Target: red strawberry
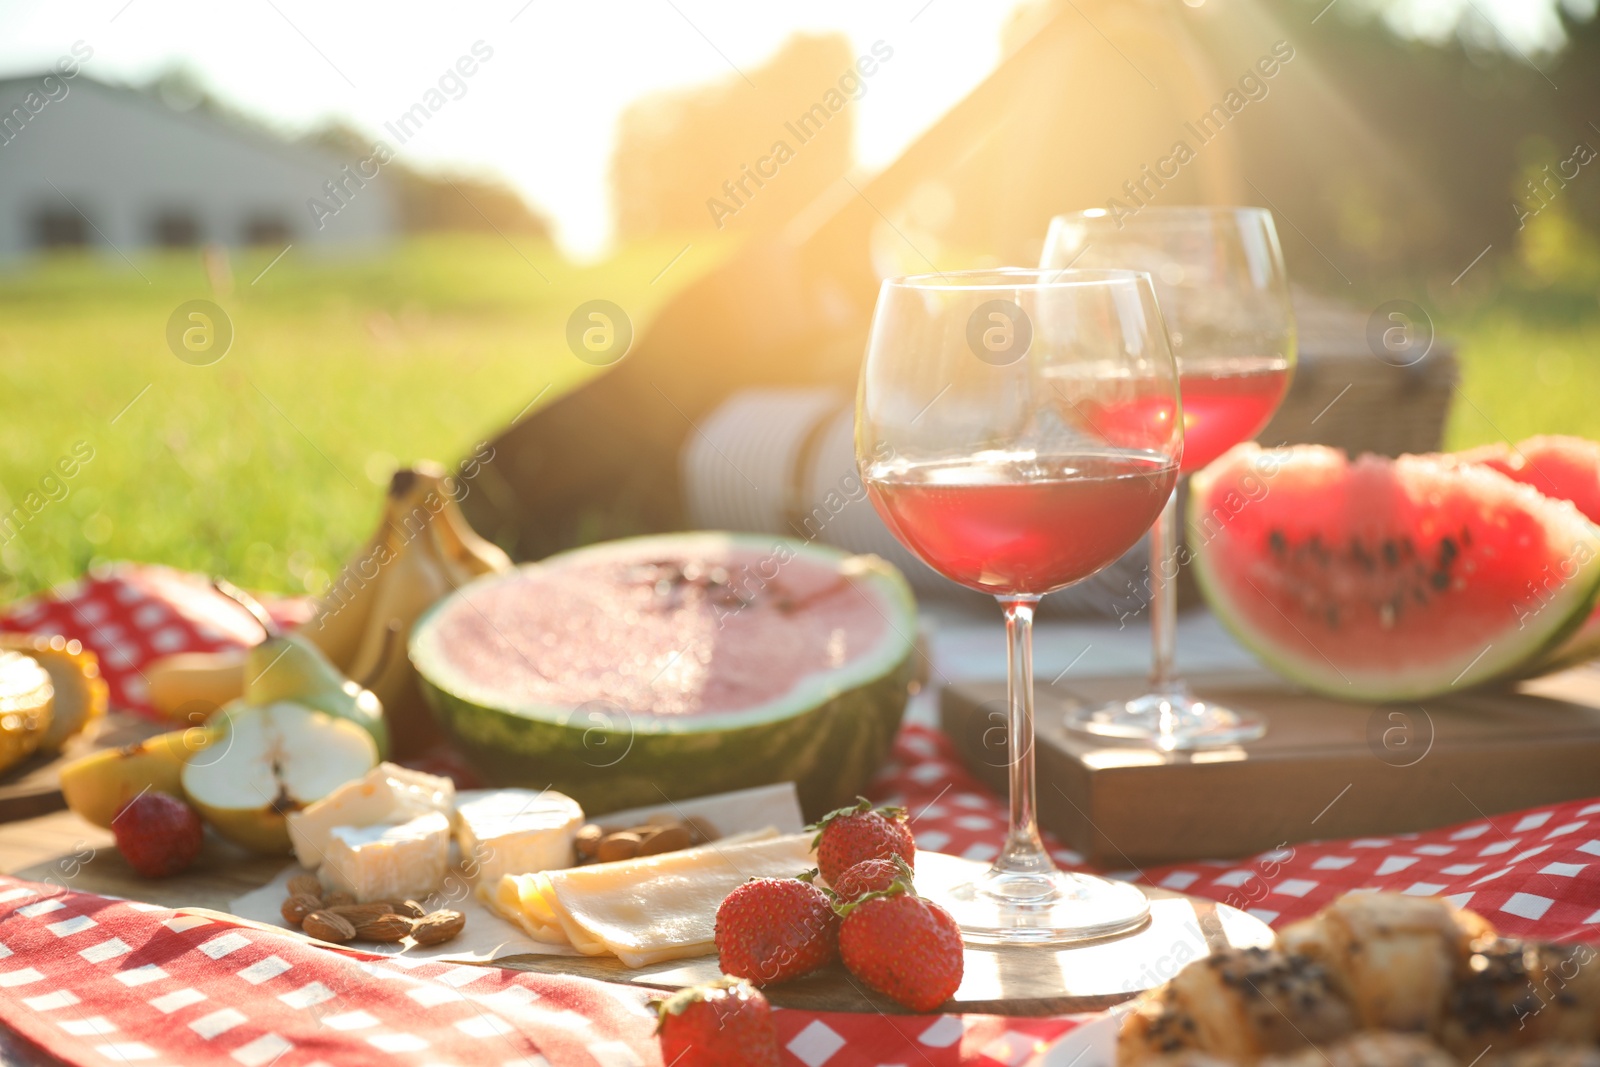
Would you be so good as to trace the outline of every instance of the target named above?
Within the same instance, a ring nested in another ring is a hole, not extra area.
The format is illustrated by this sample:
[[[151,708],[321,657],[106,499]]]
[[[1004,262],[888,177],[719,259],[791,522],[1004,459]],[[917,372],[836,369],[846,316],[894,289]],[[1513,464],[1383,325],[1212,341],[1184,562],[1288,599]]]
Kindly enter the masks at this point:
[[[833,811],[814,825],[818,832],[813,843],[823,878],[832,887],[846,870],[864,860],[898,856],[914,868],[915,844],[906,823],[904,809],[889,807],[873,810],[866,798],[858,798],[858,804]]]
[[[141,794],[119,811],[111,822],[117,848],[137,873],[148,878],[160,878],[179,873],[189,866],[200,851],[203,835],[202,824],[196,812],[185,803],[167,794],[151,790]]]
[[[747,983],[731,977],[716,982],[686,989],[658,1003],[658,1032],[663,1063],[686,1067],[778,1067],[780,1061],[775,1026],[767,999]]]
[[[903,881],[897,880],[887,892],[868,896],[841,909],[845,914],[840,931],[840,955],[846,967],[867,985],[915,1011],[928,1013],[952,997],[961,984],[964,964],[961,936],[955,920],[943,908],[912,893]]]
[[[869,893],[888,890],[897,878],[910,885],[912,878],[912,871],[902,858],[897,855],[887,859],[869,859],[856,864],[841,874],[832,888],[836,896],[845,903],[854,902]]]
[[[749,880],[731,891],[718,908],[715,925],[715,940],[723,973],[745,978],[760,987],[787,981],[816,970],[836,957],[839,921],[827,893],[810,883],[815,871],[795,879],[766,878]]]

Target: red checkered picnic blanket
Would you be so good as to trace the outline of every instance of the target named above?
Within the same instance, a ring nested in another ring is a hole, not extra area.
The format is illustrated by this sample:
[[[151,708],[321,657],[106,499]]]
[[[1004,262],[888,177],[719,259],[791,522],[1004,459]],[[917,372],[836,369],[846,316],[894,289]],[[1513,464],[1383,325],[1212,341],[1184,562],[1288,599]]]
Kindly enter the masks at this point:
[[[661,1062],[643,992],[582,979],[354,955],[316,948],[283,935],[47,885],[0,877],[0,1021],[63,1060],[82,1064],[295,1065],[389,1061],[412,1064],[657,1065]],[[1130,877],[1246,908],[1275,926],[1309,915],[1345,891],[1373,889],[1448,896],[1488,917],[1504,934],[1591,941],[1600,937],[1600,798],[1529,810],[1420,834],[1298,845],[1243,861],[1184,864],[1132,873]],[[27,603],[0,619],[0,629],[36,629],[75,636],[101,655],[119,705],[140,707],[136,670],[156,652],[256,638],[241,618],[234,633],[218,622],[230,609],[204,602],[206,587],[172,571],[123,567],[78,584],[69,603]],[[991,1016],[879,1016],[786,1010],[777,1013],[786,1064],[868,1067],[877,1064],[1026,1064],[1082,1023],[1082,1018],[1009,1019]],[[942,734],[907,726],[873,792],[875,800],[900,802],[912,810],[919,847],[985,860],[996,854],[1005,830],[1004,805],[963,768]],[[1050,841],[1058,861],[1071,866],[1080,858]],[[184,644],[203,622],[221,633]],[[167,599],[176,587],[187,607],[175,609]]]

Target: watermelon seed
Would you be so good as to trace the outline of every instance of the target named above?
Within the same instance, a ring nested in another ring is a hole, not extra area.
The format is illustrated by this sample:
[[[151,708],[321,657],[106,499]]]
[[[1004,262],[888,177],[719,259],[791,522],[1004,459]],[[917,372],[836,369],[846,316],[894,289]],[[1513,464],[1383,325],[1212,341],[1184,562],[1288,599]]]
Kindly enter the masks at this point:
[[[1395,542],[1391,539],[1386,539],[1383,544],[1382,550],[1385,562],[1388,566],[1393,567],[1398,565],[1399,561],[1399,553]]]
[[[1275,554],[1281,556],[1286,550],[1286,538],[1281,530],[1274,528],[1268,533],[1268,545]]]

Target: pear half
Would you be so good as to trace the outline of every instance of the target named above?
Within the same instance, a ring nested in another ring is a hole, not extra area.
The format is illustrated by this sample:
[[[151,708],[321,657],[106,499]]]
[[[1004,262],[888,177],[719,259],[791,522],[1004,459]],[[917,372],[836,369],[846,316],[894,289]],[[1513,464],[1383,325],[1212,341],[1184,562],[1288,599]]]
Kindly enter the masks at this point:
[[[361,777],[379,762],[376,746],[369,732],[351,722],[288,701],[256,706],[231,705],[222,723],[225,734],[217,743],[190,759],[183,769],[182,786],[190,802],[221,835],[246,848],[263,853],[288,853],[291,847],[285,817],[332,792],[345,782]]]

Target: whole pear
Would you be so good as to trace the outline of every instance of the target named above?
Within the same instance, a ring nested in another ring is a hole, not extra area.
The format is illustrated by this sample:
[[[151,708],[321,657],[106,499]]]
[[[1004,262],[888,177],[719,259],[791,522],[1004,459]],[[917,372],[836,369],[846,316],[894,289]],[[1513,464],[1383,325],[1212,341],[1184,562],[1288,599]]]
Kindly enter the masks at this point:
[[[345,677],[314,643],[299,634],[291,633],[266,638],[250,649],[245,662],[243,699],[247,705],[260,706],[283,702],[294,703],[354,723],[370,733],[382,759],[388,753],[389,739],[381,703],[374,693]]]

